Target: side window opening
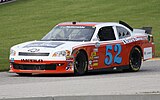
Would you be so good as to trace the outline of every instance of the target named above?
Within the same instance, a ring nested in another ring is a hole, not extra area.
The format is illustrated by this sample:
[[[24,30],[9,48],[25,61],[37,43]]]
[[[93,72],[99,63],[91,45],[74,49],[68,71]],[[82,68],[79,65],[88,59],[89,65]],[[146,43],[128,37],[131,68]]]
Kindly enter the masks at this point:
[[[119,26],[115,27],[117,28],[117,32],[119,37],[119,39],[125,38],[131,36],[130,32],[124,28]]]
[[[111,27],[113,26],[107,26],[109,27],[104,27],[100,28],[99,33],[98,31],[98,36],[101,42],[102,41],[115,40],[116,40],[113,28]]]

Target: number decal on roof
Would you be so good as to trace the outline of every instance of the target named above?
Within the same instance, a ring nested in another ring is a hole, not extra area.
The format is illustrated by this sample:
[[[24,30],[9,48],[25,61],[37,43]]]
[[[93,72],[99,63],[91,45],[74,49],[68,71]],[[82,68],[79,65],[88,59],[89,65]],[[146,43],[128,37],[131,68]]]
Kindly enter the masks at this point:
[[[122,48],[120,44],[116,44],[114,47],[114,52],[117,52],[113,60],[114,60],[114,63],[120,64],[122,61],[122,57],[119,56],[122,50]],[[110,65],[112,62],[113,55],[112,54],[110,51],[112,50],[112,45],[107,45],[106,48],[106,56],[105,61],[104,61],[106,65]]]

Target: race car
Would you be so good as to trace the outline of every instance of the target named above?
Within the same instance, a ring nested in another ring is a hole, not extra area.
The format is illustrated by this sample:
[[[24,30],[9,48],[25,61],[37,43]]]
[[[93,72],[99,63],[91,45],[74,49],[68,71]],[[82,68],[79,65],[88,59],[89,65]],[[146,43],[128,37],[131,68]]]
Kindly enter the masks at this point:
[[[126,71],[131,71],[136,72],[140,70],[141,65],[143,61],[150,59],[154,56],[155,46],[153,41],[153,37],[151,33],[151,27],[147,27],[136,29],[134,29],[126,23],[122,21],[118,22],[68,22],[60,23],[57,25],[47,34],[39,41],[32,41],[19,44],[12,47],[11,46],[9,59],[10,63],[10,68],[9,72],[17,73],[17,74],[21,75],[44,74],[53,74],[72,73],[76,75],[83,75],[90,71],[98,71],[110,69],[114,70],[119,69]]]

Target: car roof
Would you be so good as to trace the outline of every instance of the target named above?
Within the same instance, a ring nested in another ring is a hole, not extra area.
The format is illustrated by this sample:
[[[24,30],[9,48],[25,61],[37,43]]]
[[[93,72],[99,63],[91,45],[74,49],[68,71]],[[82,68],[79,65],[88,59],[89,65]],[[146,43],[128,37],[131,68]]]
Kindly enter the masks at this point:
[[[104,24],[108,26],[112,25],[110,26],[115,25],[119,25],[119,23],[113,22],[62,22],[64,23],[59,23],[58,26],[98,26],[96,25],[100,26],[98,25],[104,25]]]

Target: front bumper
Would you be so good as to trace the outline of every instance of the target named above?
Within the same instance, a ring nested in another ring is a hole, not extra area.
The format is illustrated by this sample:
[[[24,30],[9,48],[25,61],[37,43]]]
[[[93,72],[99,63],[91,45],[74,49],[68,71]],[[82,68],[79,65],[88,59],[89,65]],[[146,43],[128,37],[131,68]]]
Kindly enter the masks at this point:
[[[39,62],[35,62],[37,63],[33,62],[27,63],[28,62],[23,62],[20,60],[15,60],[15,61],[10,63],[10,68],[9,72],[16,73],[25,73],[40,74],[54,74],[69,73],[74,73],[74,65],[73,60],[57,61],[51,61]]]

